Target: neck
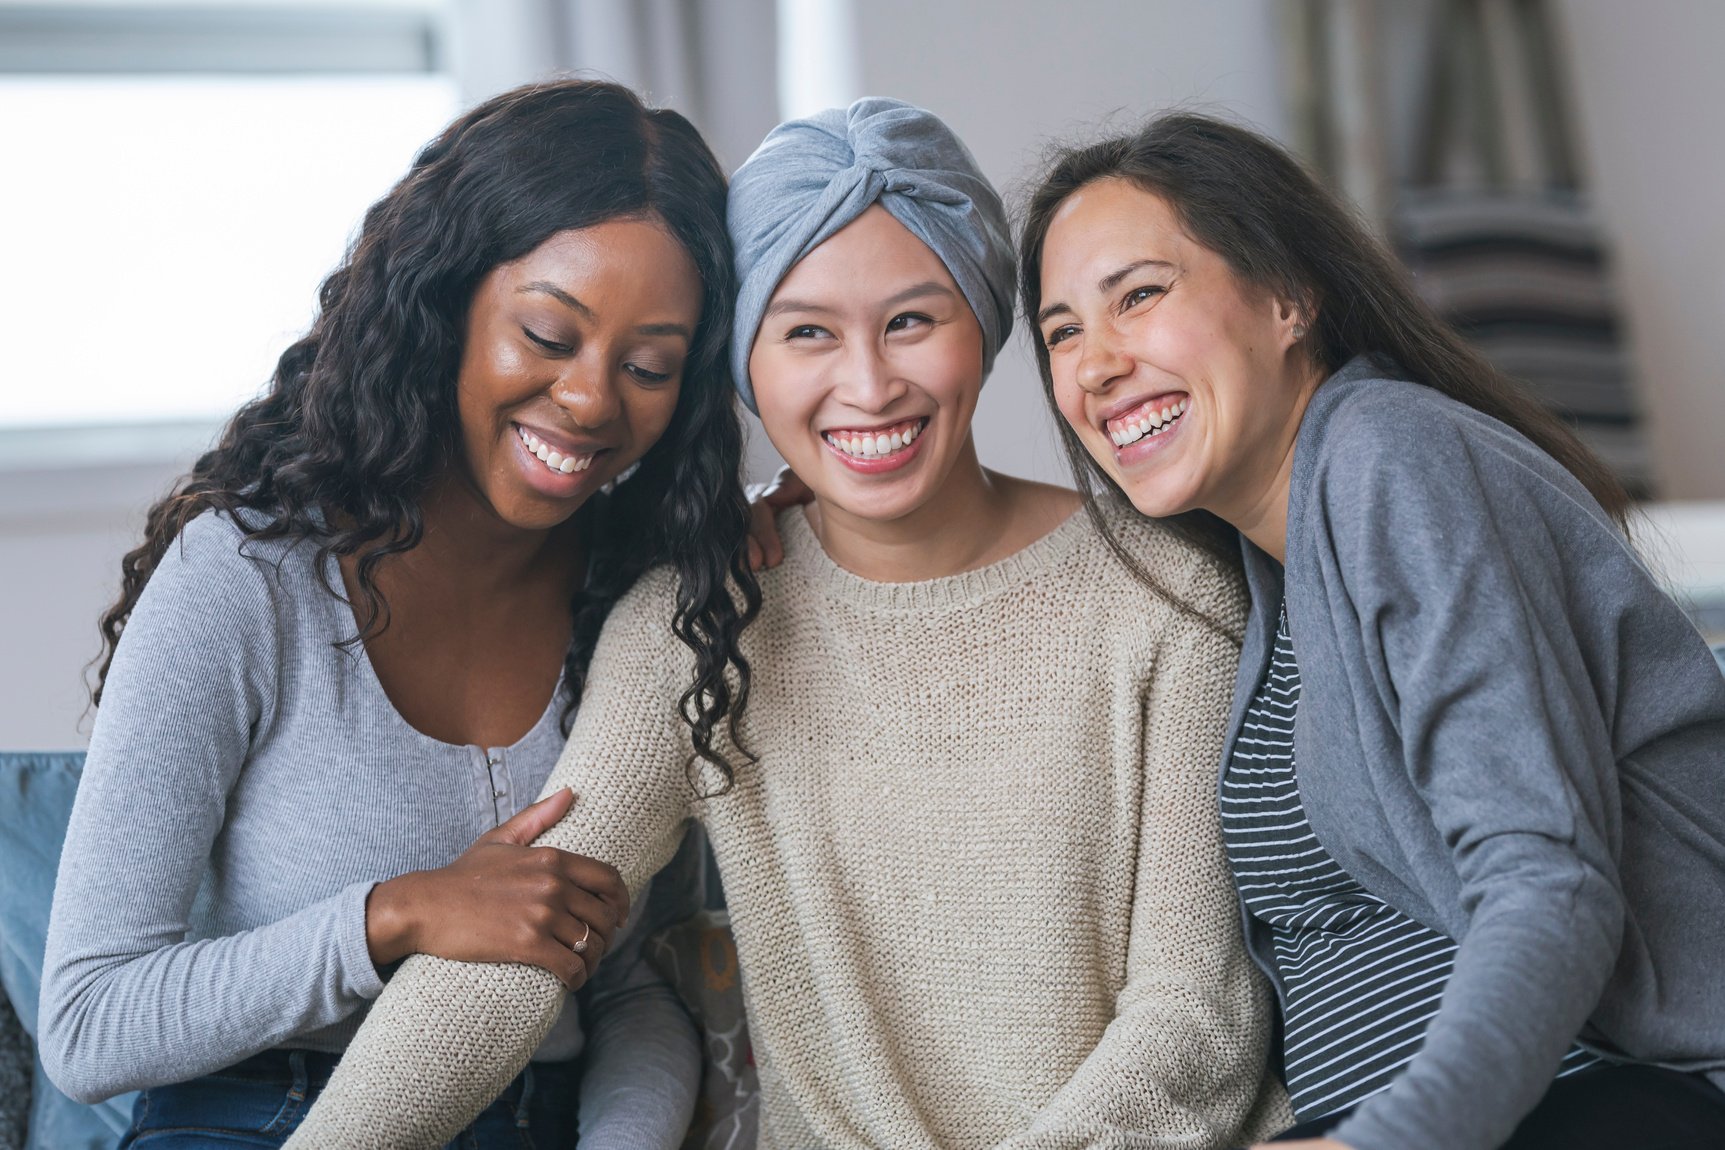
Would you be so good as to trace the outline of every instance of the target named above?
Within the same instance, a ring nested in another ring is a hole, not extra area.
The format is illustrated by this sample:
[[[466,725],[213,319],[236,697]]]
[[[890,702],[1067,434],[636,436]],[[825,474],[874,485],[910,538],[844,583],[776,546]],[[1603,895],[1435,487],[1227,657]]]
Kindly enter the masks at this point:
[[[526,580],[547,574],[547,563],[569,564],[572,579],[578,558],[576,516],[546,530],[522,529],[506,522],[478,495],[462,475],[450,473],[436,481],[421,502],[424,530],[421,545],[400,557],[418,571],[436,570],[443,581],[456,583],[475,592],[494,591],[516,587]]]
[[[1227,499],[1211,509],[1260,549],[1282,563],[1286,562],[1288,512],[1294,456],[1299,431],[1313,394],[1327,376],[1321,368],[1301,362],[1298,377],[1287,384],[1297,389],[1295,401],[1272,449],[1263,456],[1261,464]]]
[[[821,545],[835,563],[858,576],[877,582],[915,582],[955,575],[985,564],[997,548],[1010,510],[1010,497],[999,477],[981,467],[972,440],[968,435],[959,455],[936,493],[910,513],[892,520],[869,519],[851,513],[827,501],[818,500],[810,509],[810,522]]]

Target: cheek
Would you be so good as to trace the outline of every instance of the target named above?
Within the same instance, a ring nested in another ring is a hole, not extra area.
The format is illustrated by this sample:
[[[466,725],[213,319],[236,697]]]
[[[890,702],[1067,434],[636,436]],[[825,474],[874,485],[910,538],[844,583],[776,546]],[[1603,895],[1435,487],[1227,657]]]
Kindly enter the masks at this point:
[[[629,403],[630,421],[637,434],[636,451],[644,455],[663,435],[674,418],[683,388],[688,386],[686,381],[677,385],[668,385],[660,389],[635,391]]]
[[[1082,436],[1089,429],[1084,410],[1084,393],[1074,382],[1069,363],[1051,358],[1050,371],[1054,401],[1060,414],[1072,428]]]
[[[818,383],[818,368],[811,363],[797,364],[783,353],[757,349],[750,359],[750,376],[754,389],[758,417],[769,438],[782,455],[792,456],[804,445],[806,429],[818,409],[824,390]]]
[[[919,389],[927,393],[941,406],[973,411],[978,401],[982,385],[982,351],[979,341],[954,339],[930,341],[903,351],[896,359],[894,370]]]

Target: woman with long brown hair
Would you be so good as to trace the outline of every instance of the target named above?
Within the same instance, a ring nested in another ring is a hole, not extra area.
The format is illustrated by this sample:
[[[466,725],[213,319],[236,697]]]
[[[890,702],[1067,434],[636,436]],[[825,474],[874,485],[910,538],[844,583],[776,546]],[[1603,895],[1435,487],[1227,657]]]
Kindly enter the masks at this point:
[[[1062,152],[1034,192],[1021,248],[1020,288],[1042,374],[1081,487],[1110,492],[1243,560],[1252,601],[1220,781],[1224,837],[1253,955],[1279,991],[1285,1081],[1310,1144],[1366,1150],[1653,1146],[1700,1149],[1725,1143],[1725,802],[1725,687],[1702,641],[1629,547],[1625,492],[1572,435],[1434,318],[1390,259],[1337,201],[1270,140],[1212,118],[1172,114],[1137,133]]]

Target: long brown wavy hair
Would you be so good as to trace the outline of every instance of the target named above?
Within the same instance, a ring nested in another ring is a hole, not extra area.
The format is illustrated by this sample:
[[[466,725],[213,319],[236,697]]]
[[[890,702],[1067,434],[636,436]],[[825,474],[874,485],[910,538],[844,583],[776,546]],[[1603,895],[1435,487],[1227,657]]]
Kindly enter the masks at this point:
[[[1166,201],[1190,237],[1220,255],[1245,284],[1302,303],[1312,317],[1304,347],[1327,375],[1362,353],[1512,427],[1572,472],[1627,535],[1630,498],[1618,479],[1563,422],[1474,350],[1419,297],[1407,272],[1345,205],[1278,144],[1248,129],[1201,114],[1175,113],[1154,118],[1137,132],[1058,151],[1028,199],[1020,247],[1019,290],[1047,400],[1055,409],[1049,352],[1033,322],[1041,307],[1041,266],[1046,237],[1054,214],[1069,196],[1098,179],[1119,178]],[[1056,422],[1071,467],[1095,523],[1136,576],[1178,603],[1179,597],[1161,586],[1115,544],[1098,510],[1095,491],[1121,491],[1094,460],[1055,408]],[[1193,512],[1172,518],[1174,527],[1221,557],[1238,559],[1235,531],[1208,513]]]
[[[380,562],[419,545],[424,530],[420,501],[434,480],[461,459],[456,387],[467,309],[479,283],[491,269],[525,255],[558,232],[627,217],[655,216],[688,251],[703,282],[703,309],[673,419],[630,479],[577,512],[589,557],[587,585],[574,595],[573,639],[564,672],[573,698],[562,719],[567,730],[602,623],[615,602],[650,565],[670,564],[679,576],[673,631],[696,654],[694,679],[679,702],[697,754],[731,780],[732,768],[713,740],[721,722],[737,747],[736,720],[748,698],[751,671],[738,646],[739,633],[759,609],[759,591],[742,553],[749,513],[737,479],[743,439],[724,356],[735,294],[722,169],[692,125],[675,111],[651,109],[617,84],[569,80],[519,88],[489,100],[460,117],[419,153],[403,180],[368,210],[347,258],[322,283],[313,327],[282,354],[266,392],[234,414],[215,445],[148,513],[143,543],[123,558],[121,596],[99,621],[104,644],[91,700],[99,705],[113,656],[140,595],[170,544],[192,518],[210,509],[232,515],[251,540],[312,540],[320,572],[329,558],[357,555],[356,645],[388,626],[388,607],[375,581]]]

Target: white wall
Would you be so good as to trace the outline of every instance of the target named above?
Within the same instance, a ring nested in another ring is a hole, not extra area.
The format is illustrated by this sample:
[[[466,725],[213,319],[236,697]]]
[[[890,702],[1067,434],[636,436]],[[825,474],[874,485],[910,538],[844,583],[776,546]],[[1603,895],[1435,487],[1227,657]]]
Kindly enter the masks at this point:
[[[858,95],[891,95],[926,107],[949,121],[1014,208],[1042,153],[1055,142],[1096,135],[1103,121],[1124,132],[1151,111],[1176,106],[1235,116],[1280,138],[1286,131],[1277,58],[1275,0],[1093,0],[1055,4],[1042,0],[989,0],[987,4],[906,0],[853,0]],[[983,463],[1000,471],[1056,482],[1069,480],[1021,324],[984,389],[974,427]],[[759,478],[777,462],[756,427],[751,444],[751,471]]]
[[[81,671],[100,650],[97,620],[118,594],[120,557],[141,540],[144,511],[192,461],[189,456],[145,464],[92,463],[82,467],[0,471],[0,653],[0,750],[81,748],[87,741],[87,696]]]
[[[1620,290],[1627,312],[1663,495],[1677,499],[1725,499],[1725,215],[1720,206],[1725,187],[1725,71],[1718,58],[1725,41],[1725,5],[1714,0],[1563,0],[1560,10],[1570,49],[1570,71],[1579,96],[1586,154],[1605,219],[1615,237]]]

